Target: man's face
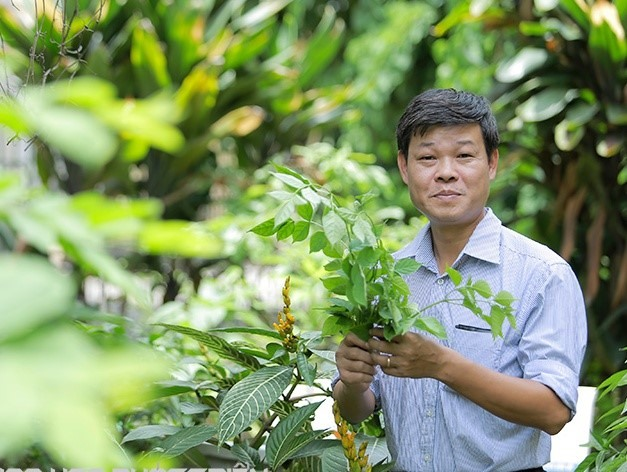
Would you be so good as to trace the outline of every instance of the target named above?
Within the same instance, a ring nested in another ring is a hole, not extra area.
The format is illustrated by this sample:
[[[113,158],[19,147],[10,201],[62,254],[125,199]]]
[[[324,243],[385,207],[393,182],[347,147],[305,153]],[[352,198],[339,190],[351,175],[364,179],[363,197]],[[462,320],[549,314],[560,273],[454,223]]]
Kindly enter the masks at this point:
[[[495,178],[498,160],[498,151],[494,151],[492,159],[488,159],[480,127],[477,123],[466,125],[438,126],[431,127],[423,137],[417,134],[412,137],[409,145],[407,158],[399,152],[398,157],[398,166],[404,182],[408,185],[411,199],[416,208],[428,217],[434,227],[476,225],[483,216],[483,210],[488,198],[490,182]]]

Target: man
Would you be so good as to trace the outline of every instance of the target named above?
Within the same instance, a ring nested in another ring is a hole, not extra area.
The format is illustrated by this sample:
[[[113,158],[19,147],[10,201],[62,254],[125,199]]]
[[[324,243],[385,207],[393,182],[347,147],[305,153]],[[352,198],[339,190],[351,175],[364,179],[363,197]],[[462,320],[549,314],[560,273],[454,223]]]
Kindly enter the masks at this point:
[[[504,227],[486,204],[499,159],[497,124],[486,99],[469,93],[452,90],[429,90],[415,97],[401,117],[397,128],[398,166],[414,206],[430,220],[411,243],[394,255],[398,258],[414,257],[423,266],[405,279],[411,291],[411,301],[424,308],[441,299],[454,288],[445,270],[450,265],[466,278],[488,281],[494,293],[505,289],[515,297],[516,328],[505,322],[502,338],[493,339],[488,325],[462,306],[445,302],[425,311],[425,315],[437,317],[447,330],[447,339],[442,341],[413,331],[386,343],[381,329],[373,329],[367,343],[351,333],[340,343],[336,356],[339,377],[332,392],[346,420],[360,423],[378,408],[383,410],[387,442],[397,471],[471,472],[541,470],[550,458],[550,436],[560,431],[575,413],[580,368],[586,344],[586,315],[581,289],[569,265],[550,249]]]

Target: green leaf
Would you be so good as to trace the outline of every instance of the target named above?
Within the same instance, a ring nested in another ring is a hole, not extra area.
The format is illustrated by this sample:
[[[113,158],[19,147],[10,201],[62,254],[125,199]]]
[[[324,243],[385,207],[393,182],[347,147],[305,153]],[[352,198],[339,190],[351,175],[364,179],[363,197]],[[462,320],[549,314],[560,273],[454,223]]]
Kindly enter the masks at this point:
[[[338,440],[327,438],[323,439],[316,439],[312,441],[296,452],[292,454],[292,459],[294,459],[313,456],[320,457],[325,450],[329,448],[336,447],[340,444]],[[308,471],[310,469],[305,469]]]
[[[262,469],[261,463],[262,463],[260,455],[258,450],[252,447],[245,443],[236,443],[230,449],[231,453],[236,456],[239,461],[249,467],[257,469]]]
[[[549,87],[533,95],[516,108],[516,112],[519,117],[525,121],[530,122],[539,122],[547,120],[557,115],[563,111],[568,103],[577,97],[579,92],[575,89],[569,89],[562,87]]]
[[[70,277],[59,272],[44,258],[30,255],[6,254],[0,254],[0,304],[2,311],[0,318],[0,342],[15,336],[34,331],[37,327],[69,312],[74,300],[76,292],[74,281]]]
[[[249,230],[249,231],[261,236],[270,236],[274,234],[278,229],[278,228],[273,217],[257,225]]]
[[[33,115],[29,116],[29,120],[35,131],[45,143],[56,149],[75,163],[91,171],[99,169],[113,159],[118,145],[118,141],[113,131],[92,115],[83,110],[56,106],[47,106],[34,111]]]
[[[306,204],[302,204],[298,205],[296,210],[299,216],[305,220],[305,221],[309,221],[312,219],[313,215],[313,208],[311,204],[312,203],[307,202]]]
[[[289,200],[293,200],[294,194],[295,193],[282,190],[278,190],[276,191],[272,191],[267,193],[267,195],[279,201],[284,202]]]
[[[229,390],[221,404],[219,415],[218,438],[219,445],[238,435],[265,412],[266,412],[288,386],[292,377],[292,367],[277,366],[263,368],[251,374],[239,382]]]
[[[275,213],[274,219],[275,227],[278,227],[289,219],[295,210],[295,204],[293,200],[288,200],[283,203],[278,209],[276,215]]]
[[[255,28],[260,24],[271,18],[272,18],[284,8],[291,3],[291,0],[266,0],[258,3],[244,14],[235,18],[232,23],[232,27],[235,29]]]
[[[341,445],[336,446],[338,447],[332,447],[325,450],[322,455],[322,468],[323,472],[332,472],[345,471],[349,470],[348,467],[348,461],[344,455],[344,451]]]
[[[308,237],[310,228],[310,223],[307,221],[298,221],[295,225],[293,231],[292,237],[294,242],[304,241]]]
[[[293,235],[294,230],[295,228],[295,224],[293,220],[289,219],[281,224],[277,232],[276,237],[278,241],[284,240]]]
[[[305,423],[310,420],[312,415],[322,402],[316,402],[299,408],[288,416],[280,421],[271,432],[266,443],[266,449],[267,459],[271,469],[276,470],[286,461],[292,457],[297,451],[312,441],[320,436],[321,432],[317,431],[299,435]]]
[[[310,239],[310,253],[314,253],[319,251],[325,248],[329,242],[324,232],[318,231],[313,234]]]
[[[353,226],[353,233],[357,239],[363,243],[368,246],[377,246],[377,239],[375,235],[372,227],[372,223],[363,215],[359,215],[355,222]]]
[[[451,267],[446,267],[446,272],[449,276],[454,285],[454,286],[458,287],[461,284],[462,280],[462,275],[456,270]]]
[[[332,276],[326,277],[321,278],[321,283],[322,281],[324,287],[329,291],[337,293],[336,290],[340,287],[344,287],[348,284],[348,279],[343,276]]]
[[[257,370],[262,366],[257,359],[242,352],[234,347],[227,341],[219,337],[187,327],[183,326],[160,323],[157,326],[162,326],[169,330],[174,331],[192,338],[206,346],[221,357],[232,361],[244,367],[254,370]]]
[[[347,237],[347,228],[345,222],[336,212],[331,210],[323,216],[322,221],[324,233],[330,244],[334,245]]]
[[[270,174],[287,185],[289,187],[297,189],[300,189],[308,185],[300,179],[296,177],[292,174],[287,174],[279,172],[270,172]]]
[[[491,305],[490,315],[488,318],[482,317],[490,326],[492,333],[493,338],[499,337],[503,336],[502,327],[506,317],[507,311],[499,305]]]
[[[367,306],[367,292],[366,281],[363,272],[362,268],[358,265],[354,265],[351,270],[351,289],[352,297],[355,302],[363,306]]]
[[[185,257],[199,257],[211,259],[223,256],[224,244],[220,237],[214,234],[201,224],[184,220],[177,220],[150,221],[143,225],[138,237],[139,246],[145,251],[152,254],[158,254],[175,255]]]
[[[158,437],[169,436],[180,431],[180,428],[172,425],[144,425],[146,426],[141,426],[131,431],[123,437],[121,443],[123,444],[130,441],[151,439]]]
[[[285,166],[280,165],[275,162],[270,162],[273,166],[279,173],[293,176],[294,177],[299,180],[306,185],[311,185],[311,182],[306,178],[297,172]]]
[[[407,258],[401,259],[395,262],[394,269],[395,272],[400,275],[407,275],[416,272],[422,265],[416,261],[414,257]]]
[[[306,44],[306,49],[298,79],[299,86],[304,89],[318,76],[323,73],[336,56],[338,51],[342,44],[342,34],[344,30],[344,22],[336,19],[336,9],[328,7],[324,9],[322,18],[313,35],[309,39]]]
[[[356,259],[358,264],[365,268],[369,268],[374,267],[378,260],[379,255],[379,251],[371,247],[368,246],[356,252]]]
[[[214,328],[208,329],[207,332],[240,333],[258,335],[262,336],[269,337],[280,340],[282,339],[280,335],[276,331],[268,329],[252,327],[243,326],[241,327],[236,327]]]
[[[303,352],[298,352],[296,356],[297,366],[300,373],[306,385],[311,386],[313,385],[316,379],[316,368],[308,362],[307,357]]]
[[[472,288],[481,296],[485,298],[490,298],[492,295],[491,287],[490,286],[487,282],[483,280],[478,280],[480,281],[477,281],[472,284]]]
[[[504,290],[497,293],[494,298],[494,301],[499,304],[505,307],[511,307],[512,303],[516,300],[514,296],[509,292]]]
[[[146,97],[159,90],[169,87],[171,82],[167,66],[167,61],[158,37],[153,26],[147,18],[143,18],[133,30],[132,44],[131,48],[130,59],[133,66],[133,71],[135,78],[143,96]]]
[[[525,47],[518,52],[513,58],[499,65],[495,73],[495,78],[499,81],[505,83],[513,83],[531,74],[543,66],[549,60],[549,53],[544,49],[529,47]]]
[[[440,339],[444,339],[448,336],[444,327],[436,318],[430,317],[418,317],[414,323],[415,328],[432,334]]]
[[[325,321],[322,328],[322,336],[332,336],[338,334],[345,334],[349,332],[353,327],[354,323],[349,319],[345,317],[340,316],[330,315]]]
[[[183,429],[164,440],[161,445],[165,455],[174,457],[182,454],[190,449],[195,447],[203,443],[216,435],[216,429],[214,426],[204,425],[195,425]]]

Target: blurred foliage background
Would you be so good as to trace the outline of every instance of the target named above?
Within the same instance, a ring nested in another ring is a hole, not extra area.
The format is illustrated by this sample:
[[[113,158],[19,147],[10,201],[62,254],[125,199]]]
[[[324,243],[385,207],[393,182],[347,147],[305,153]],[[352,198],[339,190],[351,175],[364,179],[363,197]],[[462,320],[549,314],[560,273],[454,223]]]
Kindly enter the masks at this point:
[[[581,384],[594,385],[623,367],[627,328],[627,151],[626,0],[432,0],[417,2],[394,0],[257,0],[65,0],[6,0],[0,3],[1,77],[0,121],[4,127],[0,197],[0,307],[0,424],[0,457],[8,464],[116,465],[157,460],[121,444],[123,437],[137,425],[159,423],[188,427],[198,421],[167,388],[148,388],[156,381],[190,382],[198,372],[199,345],[154,327],[154,323],[182,324],[201,330],[225,326],[270,327],[280,307],[282,282],[290,274],[297,326],[301,331],[318,330],[324,319],[323,255],[310,253],[306,241],[267,241],[248,232],[279,205],[269,192],[280,189],[269,177],[271,161],[289,166],[350,202],[357,194],[372,193],[369,208],[391,250],[405,244],[425,221],[411,207],[396,170],[395,123],[410,98],[429,87],[454,87],[487,95],[493,102],[502,130],[501,165],[489,202],[504,223],[555,249],[574,267],[586,296],[590,338]]]

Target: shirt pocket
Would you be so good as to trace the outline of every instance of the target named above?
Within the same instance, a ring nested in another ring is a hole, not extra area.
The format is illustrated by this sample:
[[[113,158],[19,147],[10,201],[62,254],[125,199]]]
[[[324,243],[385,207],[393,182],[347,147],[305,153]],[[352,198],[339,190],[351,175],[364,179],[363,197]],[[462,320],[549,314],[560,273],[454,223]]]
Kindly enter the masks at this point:
[[[477,317],[471,315],[468,317],[461,317],[455,320],[451,343],[451,347],[468,359],[492,369],[498,370],[498,355],[500,351],[502,343],[502,338],[493,338],[489,324]]]

